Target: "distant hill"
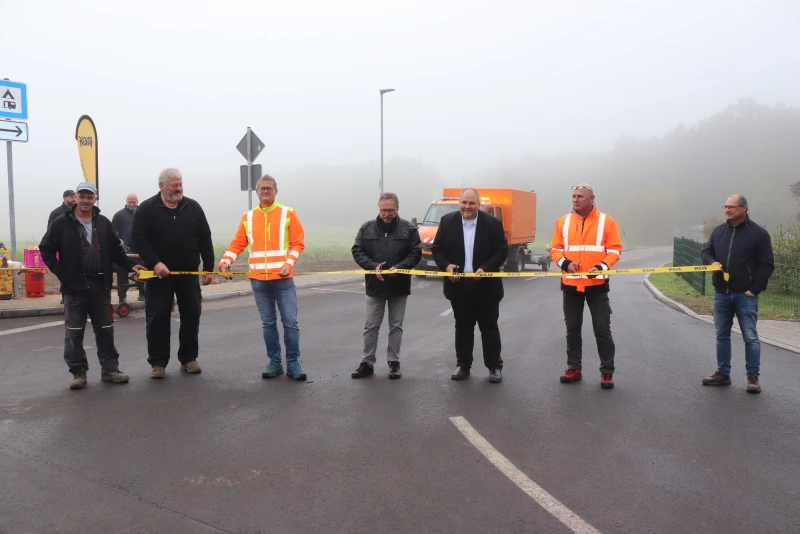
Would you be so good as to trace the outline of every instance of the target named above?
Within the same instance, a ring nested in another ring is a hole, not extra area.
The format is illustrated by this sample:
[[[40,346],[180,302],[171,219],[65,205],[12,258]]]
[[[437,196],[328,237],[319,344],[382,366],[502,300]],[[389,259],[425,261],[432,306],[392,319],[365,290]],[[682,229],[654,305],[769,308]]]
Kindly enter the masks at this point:
[[[483,171],[472,177],[473,183],[536,190],[538,194],[538,232],[540,240],[550,235],[555,220],[571,209],[569,186],[582,182],[591,183],[595,188],[598,206],[613,216],[624,230],[628,241],[639,244],[667,244],[675,233],[692,234],[691,227],[702,225],[702,221],[713,215],[721,217],[724,200],[733,193],[742,193],[748,198],[752,219],[770,228],[795,218],[800,208],[788,189],[800,179],[800,111],[780,104],[773,107],[757,104],[752,98],[745,98],[691,127],[680,125],[663,137],[647,139],[620,138],[614,149],[605,153],[573,154],[547,159],[530,156],[510,165]]]

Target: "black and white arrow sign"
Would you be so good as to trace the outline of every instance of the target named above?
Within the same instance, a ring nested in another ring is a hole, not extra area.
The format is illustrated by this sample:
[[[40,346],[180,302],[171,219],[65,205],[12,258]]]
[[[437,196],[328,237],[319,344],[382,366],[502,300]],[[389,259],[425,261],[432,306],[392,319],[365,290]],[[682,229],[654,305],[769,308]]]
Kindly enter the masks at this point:
[[[28,127],[27,123],[12,121],[8,121],[0,120],[0,140],[23,142],[28,142]]]

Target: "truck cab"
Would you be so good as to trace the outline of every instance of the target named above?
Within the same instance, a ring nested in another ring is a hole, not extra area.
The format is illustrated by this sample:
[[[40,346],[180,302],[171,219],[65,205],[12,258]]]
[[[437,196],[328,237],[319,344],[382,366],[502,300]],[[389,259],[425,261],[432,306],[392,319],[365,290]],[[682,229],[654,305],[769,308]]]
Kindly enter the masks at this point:
[[[505,268],[509,272],[518,272],[524,270],[526,263],[537,263],[545,270],[550,268],[550,259],[547,254],[537,257],[526,246],[535,240],[536,210],[536,193],[509,189],[479,189],[481,196],[480,210],[501,220],[509,245],[509,253]],[[418,224],[422,246],[422,258],[417,269],[426,270],[438,270],[431,251],[442,216],[459,211],[459,199],[460,189],[444,188],[442,197],[431,204],[423,220]]]

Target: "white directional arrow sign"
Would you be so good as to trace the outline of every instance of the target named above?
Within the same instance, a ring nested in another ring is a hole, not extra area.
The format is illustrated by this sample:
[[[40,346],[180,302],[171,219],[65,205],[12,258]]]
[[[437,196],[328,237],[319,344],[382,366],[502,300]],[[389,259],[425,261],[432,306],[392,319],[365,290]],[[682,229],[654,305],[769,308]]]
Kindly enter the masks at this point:
[[[0,140],[23,142],[28,142],[28,124],[23,122],[7,121],[0,120]]]

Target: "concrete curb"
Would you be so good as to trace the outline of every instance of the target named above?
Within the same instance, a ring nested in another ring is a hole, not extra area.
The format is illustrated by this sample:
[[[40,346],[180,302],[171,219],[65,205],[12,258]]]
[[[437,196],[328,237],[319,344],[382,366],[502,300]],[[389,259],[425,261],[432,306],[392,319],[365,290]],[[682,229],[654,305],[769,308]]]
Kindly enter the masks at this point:
[[[666,305],[691,317],[710,324],[714,324],[713,318],[696,313],[687,307],[667,297],[650,282],[648,273],[645,277],[643,283],[656,299]],[[781,349],[800,354],[800,349],[782,343],[759,335],[759,338],[761,342]],[[732,331],[736,333],[741,334],[740,328],[733,326]]]
[[[0,310],[0,319],[21,318],[47,316],[59,316],[63,315],[63,307],[57,307],[37,308],[6,310]],[[303,283],[296,283],[297,289],[301,289],[344,284],[362,280],[362,278],[354,277],[349,278]],[[220,293],[213,293],[203,297],[203,301],[213,301],[252,295],[252,289],[245,289],[235,291]],[[144,309],[144,302],[137,301],[129,302],[132,310]]]
[[[22,318],[31,317],[63,315],[63,311],[62,307],[51,307],[47,308],[18,309],[10,310],[0,310],[0,319]]]

